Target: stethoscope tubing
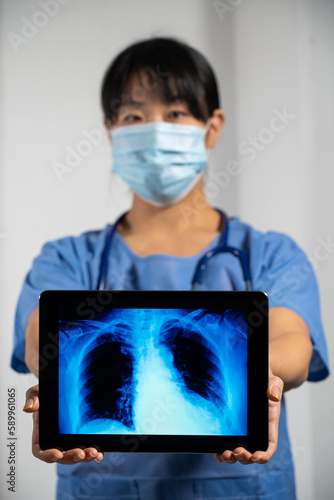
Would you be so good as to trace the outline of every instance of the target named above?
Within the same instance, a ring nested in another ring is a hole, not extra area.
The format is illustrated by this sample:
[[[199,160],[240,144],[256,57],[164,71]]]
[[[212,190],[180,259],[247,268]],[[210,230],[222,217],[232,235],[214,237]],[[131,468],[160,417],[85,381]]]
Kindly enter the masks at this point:
[[[221,216],[222,220],[222,229],[218,244],[214,249],[208,251],[198,262],[193,277],[191,290],[193,291],[197,290],[202,281],[209,262],[211,258],[220,253],[230,253],[237,257],[241,265],[246,286],[247,291],[252,290],[249,256],[246,252],[240,249],[227,245],[229,226],[229,222],[225,213],[219,209],[215,208]],[[125,216],[127,212],[125,212],[119,217],[109,231],[106,240],[104,249],[102,254],[99,277],[97,285],[97,290],[105,290],[108,267],[108,259],[114,236],[118,225]]]

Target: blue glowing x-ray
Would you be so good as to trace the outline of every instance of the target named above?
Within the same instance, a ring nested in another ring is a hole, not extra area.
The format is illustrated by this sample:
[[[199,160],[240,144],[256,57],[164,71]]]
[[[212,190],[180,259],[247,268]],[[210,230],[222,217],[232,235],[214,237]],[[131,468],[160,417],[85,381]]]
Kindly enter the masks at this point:
[[[242,313],[230,309],[220,312],[203,309],[112,309],[91,320],[63,320],[59,322],[59,432],[63,434],[141,434],[184,435],[247,435],[247,325]]]

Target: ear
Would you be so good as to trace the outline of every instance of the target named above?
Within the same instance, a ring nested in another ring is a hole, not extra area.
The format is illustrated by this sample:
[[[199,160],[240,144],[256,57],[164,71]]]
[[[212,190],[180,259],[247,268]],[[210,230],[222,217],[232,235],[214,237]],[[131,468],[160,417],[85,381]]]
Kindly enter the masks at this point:
[[[220,109],[216,109],[213,113],[209,120],[209,127],[205,137],[205,144],[207,148],[211,148],[215,146],[220,134],[220,132],[225,122],[225,113]]]

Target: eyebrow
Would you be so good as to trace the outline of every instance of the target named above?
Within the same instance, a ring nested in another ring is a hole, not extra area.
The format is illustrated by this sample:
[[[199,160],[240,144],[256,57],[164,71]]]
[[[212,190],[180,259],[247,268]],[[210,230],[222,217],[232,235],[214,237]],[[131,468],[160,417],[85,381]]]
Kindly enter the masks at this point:
[[[187,105],[185,106],[189,107],[189,105],[185,97],[178,95],[172,95],[170,99],[166,101],[166,104],[170,104],[177,103]]]
[[[121,101],[121,106],[141,107],[145,105],[145,101],[137,101],[130,98],[123,98]],[[183,97],[179,95],[173,95],[167,102],[166,100],[166,104],[178,102],[188,105],[188,104],[184,97]]]
[[[121,106],[125,106],[140,107],[144,105],[144,102],[132,100],[132,99],[125,98],[121,100]]]
[[[182,101],[186,102],[186,100],[184,96],[179,95],[175,94],[176,95],[171,96],[171,101]]]

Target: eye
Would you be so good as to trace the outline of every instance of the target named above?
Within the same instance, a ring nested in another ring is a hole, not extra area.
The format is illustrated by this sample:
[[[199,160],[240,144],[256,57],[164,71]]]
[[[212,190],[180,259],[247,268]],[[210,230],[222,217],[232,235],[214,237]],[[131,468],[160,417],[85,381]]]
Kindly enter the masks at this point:
[[[168,117],[173,119],[182,117],[187,116],[187,113],[185,111],[177,110],[173,110],[168,113]]]
[[[126,115],[123,119],[123,121],[125,121],[129,123],[132,123],[137,122],[141,120],[141,116],[134,114],[128,114],[130,115]]]

